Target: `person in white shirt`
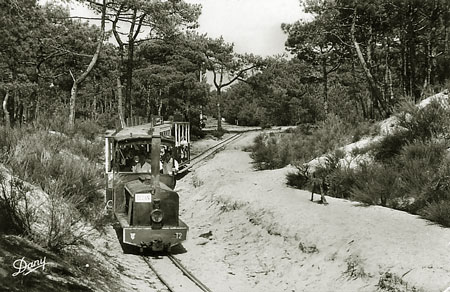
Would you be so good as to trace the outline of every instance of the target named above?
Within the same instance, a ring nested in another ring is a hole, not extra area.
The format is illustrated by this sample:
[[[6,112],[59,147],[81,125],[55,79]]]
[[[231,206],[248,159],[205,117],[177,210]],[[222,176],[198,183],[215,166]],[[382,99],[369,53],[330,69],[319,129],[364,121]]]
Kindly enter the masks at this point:
[[[145,156],[141,154],[137,157],[136,155],[135,158],[135,162],[138,162],[132,167],[132,171],[136,173],[151,173],[151,166],[150,164],[146,162]]]
[[[179,168],[179,164],[178,164],[177,160],[173,159],[170,154],[167,153],[167,154],[163,156],[163,173],[166,174],[173,175],[177,173]]]

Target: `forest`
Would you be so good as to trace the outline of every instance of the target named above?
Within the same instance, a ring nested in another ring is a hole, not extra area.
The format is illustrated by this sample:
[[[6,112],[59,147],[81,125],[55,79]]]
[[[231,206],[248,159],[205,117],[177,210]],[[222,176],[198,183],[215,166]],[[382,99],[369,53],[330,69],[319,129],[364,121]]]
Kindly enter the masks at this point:
[[[152,115],[178,116],[198,125],[198,117],[201,109],[213,116],[224,117],[228,122],[243,125],[294,125],[324,121],[328,115],[336,115],[348,123],[386,118],[393,113],[396,105],[404,101],[416,102],[448,85],[450,60],[449,45],[449,2],[444,0],[420,1],[403,0],[355,1],[351,0],[329,1],[308,0],[300,2],[304,10],[313,16],[312,20],[279,25],[287,36],[285,55],[265,57],[234,53],[233,45],[222,38],[212,38],[195,32],[202,6],[178,1],[106,1],[83,0],[77,1],[91,8],[97,17],[71,17],[67,7],[33,1],[1,0],[1,12],[2,47],[0,58],[1,73],[0,88],[2,107],[1,119],[4,125],[12,126],[43,121],[59,115],[70,129],[79,120],[91,120],[106,127],[127,123],[125,119],[139,116],[148,118]],[[205,72],[211,72],[213,79],[207,82]]]

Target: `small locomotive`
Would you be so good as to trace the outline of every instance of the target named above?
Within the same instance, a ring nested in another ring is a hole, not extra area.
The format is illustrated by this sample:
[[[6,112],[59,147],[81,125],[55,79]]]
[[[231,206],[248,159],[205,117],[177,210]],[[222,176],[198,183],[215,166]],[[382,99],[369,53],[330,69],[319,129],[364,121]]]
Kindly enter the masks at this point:
[[[141,252],[145,249],[156,251],[169,250],[186,239],[188,227],[179,217],[179,196],[174,190],[177,172],[186,167],[190,159],[190,130],[189,123],[183,122],[169,122],[154,118],[151,123],[125,127],[119,130],[107,131],[105,138],[105,168],[107,175],[106,198],[107,206],[112,209],[123,231],[123,244],[139,247]]]

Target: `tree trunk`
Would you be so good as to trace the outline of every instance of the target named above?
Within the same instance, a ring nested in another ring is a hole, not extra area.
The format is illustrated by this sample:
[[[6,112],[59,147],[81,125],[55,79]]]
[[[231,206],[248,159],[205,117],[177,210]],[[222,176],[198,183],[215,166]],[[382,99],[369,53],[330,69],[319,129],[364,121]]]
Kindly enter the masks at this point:
[[[357,76],[356,72],[354,55],[352,53],[351,63],[352,67],[351,65],[352,70],[351,71],[353,79],[352,86],[353,89],[352,90],[353,99],[360,104],[362,113],[364,119],[366,119],[368,118],[367,111],[367,105],[365,100],[362,95],[357,93],[356,83],[357,81]]]
[[[364,57],[358,42],[357,42],[355,34],[356,16],[356,9],[355,11],[351,28],[351,35],[352,41],[358,57],[360,64],[362,67],[369,85],[371,92],[373,100],[374,107],[379,105],[379,111],[382,116],[385,116],[387,112],[384,103],[381,99],[381,91]]]
[[[409,79],[408,77],[409,91],[410,95],[414,97],[414,102],[418,102],[420,95],[420,90],[418,90],[416,82],[416,62],[417,64],[416,55],[416,40],[417,38],[413,22],[416,12],[411,4],[409,4],[408,18],[409,18],[407,27],[408,47],[408,63]]]
[[[400,40],[401,50],[401,54],[402,74],[402,91],[404,96],[406,96],[408,94],[407,87],[407,67],[406,54],[406,50],[405,37],[403,32],[402,31],[402,36]]]
[[[221,131],[222,129],[222,124],[221,107],[221,91],[219,87],[217,90],[217,131]]]
[[[329,115],[328,114],[328,75],[327,68],[326,57],[323,57],[322,63],[323,77],[324,95],[324,108],[325,116]]]
[[[147,97],[146,102],[146,108],[145,117],[148,118],[150,117],[151,111],[151,97],[150,90],[147,89],[146,92]]]
[[[421,94],[422,99],[424,97],[426,90],[430,84],[431,80],[432,64],[432,48],[431,39],[432,35],[431,30],[428,34],[425,47],[426,47],[426,63],[425,61],[426,67],[426,73],[424,78],[424,82]]]
[[[120,123],[122,128],[126,126],[123,109],[123,102],[122,85],[120,77],[120,75],[119,74],[116,78],[117,95],[118,103],[118,112]]]
[[[98,92],[97,90],[97,94],[94,95],[94,98],[92,108],[92,116],[91,118],[95,119],[97,115],[97,96]]]
[[[163,103],[161,96],[160,95],[158,110],[158,116],[161,116]]]
[[[137,7],[133,9],[133,14],[129,32],[128,37],[127,63],[126,64],[126,77],[125,75],[126,85],[125,96],[126,112],[127,116],[132,117],[132,79],[133,73],[134,51],[134,29],[136,22]]]
[[[69,115],[69,127],[73,128],[75,123],[75,109],[77,94],[78,86],[83,82],[94,67],[98,59],[105,37],[105,28],[106,6],[106,1],[108,0],[103,0],[102,8],[101,23],[101,31],[96,50],[86,70],[79,78],[75,78],[71,73],[73,80],[73,85],[71,91],[69,110],[70,110]]]
[[[3,101],[3,108],[5,123],[6,127],[9,128],[11,127],[10,114],[8,110],[9,92],[10,91],[7,91]]]
[[[77,79],[74,79],[73,85],[72,85],[70,98],[69,109],[69,126],[72,127],[74,126],[75,120],[75,107],[77,96],[78,87],[78,83]]]

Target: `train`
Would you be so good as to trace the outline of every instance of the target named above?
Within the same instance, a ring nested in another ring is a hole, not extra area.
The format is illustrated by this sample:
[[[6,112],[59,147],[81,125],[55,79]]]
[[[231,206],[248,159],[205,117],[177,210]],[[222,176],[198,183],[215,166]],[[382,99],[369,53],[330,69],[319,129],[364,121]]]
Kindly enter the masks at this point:
[[[180,208],[179,195],[175,190],[177,174],[186,169],[190,161],[190,124],[186,122],[165,121],[160,117],[153,117],[149,123],[142,123],[136,122],[122,128],[107,131],[105,137],[106,204],[113,214],[120,225],[122,232],[122,244],[139,248],[141,253],[145,250],[158,251],[168,251],[185,240],[189,228],[180,218],[179,212]]]

